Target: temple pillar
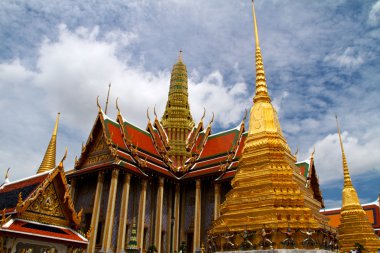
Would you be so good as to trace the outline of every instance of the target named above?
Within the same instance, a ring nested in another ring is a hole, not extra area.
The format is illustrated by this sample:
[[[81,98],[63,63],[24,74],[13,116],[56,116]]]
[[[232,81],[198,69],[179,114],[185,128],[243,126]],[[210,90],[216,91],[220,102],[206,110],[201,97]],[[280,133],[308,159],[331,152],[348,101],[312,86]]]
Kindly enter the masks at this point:
[[[142,181],[141,188],[139,204],[138,224],[137,239],[137,247],[143,251],[144,242],[143,241],[144,237],[145,215],[146,197],[147,181],[148,180],[144,179]]]
[[[104,228],[103,239],[102,248],[100,252],[113,252],[112,247],[111,249],[112,231],[114,220],[115,207],[116,197],[116,193],[118,180],[119,170],[117,169],[113,169],[112,172],[110,187],[108,199],[105,224]]]
[[[99,171],[94,201],[92,215],[91,222],[91,226],[90,228],[91,232],[89,242],[87,249],[87,252],[95,252],[96,240],[96,236],[97,234],[100,211],[100,207],[102,195],[104,179],[104,173]]]
[[[176,184],[174,200],[174,208],[173,212],[174,222],[172,247],[173,251],[178,251],[178,247],[179,243],[178,241],[179,233],[179,226],[180,216],[179,218],[180,212],[179,214],[180,206],[180,185],[178,184]]]
[[[216,220],[220,215],[220,205],[221,199],[220,188],[220,184],[215,184],[214,187],[214,220]]]
[[[161,253],[161,237],[162,223],[163,203],[164,183],[164,178],[160,176],[159,181],[158,189],[157,193],[156,210],[156,214],[155,233],[155,239],[154,243],[157,248],[157,253]]]
[[[194,225],[193,244],[193,252],[200,248],[201,227],[201,183],[200,179],[196,179],[195,201],[194,221]]]
[[[119,253],[124,253],[125,251],[125,237],[127,221],[128,209],[128,205],[130,186],[130,182],[131,174],[128,173],[124,175],[124,179],[122,191],[121,203],[119,220],[119,224],[117,242],[117,247],[116,252]]]

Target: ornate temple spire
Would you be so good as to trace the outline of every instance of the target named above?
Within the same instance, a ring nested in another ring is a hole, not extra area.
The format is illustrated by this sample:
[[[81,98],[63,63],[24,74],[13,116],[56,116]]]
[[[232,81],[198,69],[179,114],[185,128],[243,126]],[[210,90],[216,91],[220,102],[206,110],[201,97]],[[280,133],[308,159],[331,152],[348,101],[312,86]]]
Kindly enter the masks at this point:
[[[254,98],[254,102],[256,102],[260,100],[262,100],[270,102],[270,96],[269,98],[267,87],[265,73],[260,47],[259,40],[258,30],[256,18],[254,6],[254,1],[252,0],[252,10],[254,26],[254,31],[256,47],[255,59],[256,67],[256,93]]]
[[[60,113],[58,113],[55,124],[54,128],[53,133],[46,151],[42,162],[37,172],[37,174],[53,169],[56,165],[56,140],[58,129],[58,128]]]
[[[336,115],[336,120],[338,133],[340,144],[342,155],[343,168],[344,178],[344,187],[351,187],[353,186],[352,183],[348,168],[347,162],[345,154],[342,140],[341,133],[337,116]],[[358,199],[358,202],[360,205],[359,201]],[[357,200],[357,195],[356,198]]]
[[[182,50],[181,52],[180,50],[177,62],[174,65],[172,70],[167,104],[161,121],[162,125],[166,132],[169,139],[169,144],[170,148],[168,153],[177,168],[183,167],[184,163],[190,154],[186,149],[186,140],[189,133],[195,125],[191,115],[188,99],[188,79],[186,66],[183,62]]]
[[[366,214],[361,205],[356,191],[352,183],[348,167],[343,145],[340,129],[337,117],[336,118],[338,132],[342,155],[344,179],[344,184],[342,192],[341,223],[339,227],[340,248],[341,252],[347,252],[354,248],[355,243],[359,243],[369,252],[376,252],[380,247],[380,241],[374,233],[373,227],[367,218]]]
[[[312,189],[305,187],[307,178],[300,176],[299,171],[295,164],[296,158],[292,153],[282,132],[276,111],[272,104],[268,92],[260,48],[255,10],[252,0],[252,9],[256,46],[256,90],[252,106],[250,111],[249,128],[237,171],[231,183],[232,188],[220,208],[220,217],[214,222],[210,234],[218,235],[228,232],[241,232],[245,229],[253,231],[258,231],[264,228],[274,230],[275,244],[281,245],[280,239],[282,235],[278,230],[291,228],[295,230],[306,229],[319,229],[328,220],[318,211],[322,206],[321,200],[315,198]]]

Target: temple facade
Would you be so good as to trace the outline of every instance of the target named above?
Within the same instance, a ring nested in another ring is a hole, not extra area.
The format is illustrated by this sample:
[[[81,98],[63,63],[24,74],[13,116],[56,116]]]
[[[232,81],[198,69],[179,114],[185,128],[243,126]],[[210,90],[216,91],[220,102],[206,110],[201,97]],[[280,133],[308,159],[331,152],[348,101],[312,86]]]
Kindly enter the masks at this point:
[[[118,115],[113,121],[98,105],[99,111],[88,139],[82,148],[82,153],[75,163],[75,168],[66,174],[71,183],[73,196],[76,208],[83,208],[82,230],[91,230],[88,252],[122,252],[134,248],[145,251],[154,246],[160,252],[186,251],[192,252],[207,244],[207,232],[220,214],[220,203],[224,201],[226,194],[231,188],[231,180],[235,175],[247,135],[244,118],[237,127],[218,133],[212,133],[212,121],[205,126],[202,119],[197,124],[193,121],[188,101],[188,80],[186,67],[181,54],[173,66],[166,108],[160,120],[154,111],[155,118],[151,122],[148,111],[148,122],[146,128],[142,129],[131,123],[121,113],[117,105]],[[298,163],[297,172],[306,183],[308,177],[316,179],[315,168],[312,159]]]

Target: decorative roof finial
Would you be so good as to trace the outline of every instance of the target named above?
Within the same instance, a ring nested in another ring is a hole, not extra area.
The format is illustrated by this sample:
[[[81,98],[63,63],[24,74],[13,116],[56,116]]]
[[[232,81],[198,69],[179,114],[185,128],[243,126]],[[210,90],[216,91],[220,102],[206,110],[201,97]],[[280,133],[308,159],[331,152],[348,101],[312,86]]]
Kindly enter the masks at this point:
[[[271,101],[269,96],[268,93],[264,68],[259,41],[258,29],[257,24],[255,11],[254,6],[254,1],[252,0],[252,10],[254,25],[254,29],[256,48],[256,91],[254,99],[254,102],[261,101],[265,101],[269,102]]]
[[[147,109],[147,116],[149,123],[151,120],[150,121],[149,111],[149,106]]]
[[[111,86],[111,82],[110,81],[107,95],[107,97],[105,109],[105,113],[106,115],[107,111],[109,99],[110,90]]]
[[[294,154],[295,157],[297,157],[299,150],[298,146],[297,145],[296,152]]]
[[[99,103],[99,96],[97,96],[97,103],[98,111],[101,112],[101,107]]]
[[[242,120],[242,122],[246,122],[245,121],[247,117],[248,112],[246,108],[245,110],[245,114]]]
[[[56,140],[57,136],[58,128],[60,113],[58,112],[52,136],[46,151],[42,162],[37,172],[37,174],[53,169],[56,165]]]
[[[154,107],[154,114],[156,119],[157,119],[156,108],[156,104]]]
[[[335,115],[336,119],[337,126],[339,139],[341,148],[343,164],[344,180],[344,186],[352,186],[352,183],[349,172],[346,158],[343,145],[340,128],[337,115]]]
[[[205,116],[206,112],[205,106],[204,108],[204,112],[202,116],[200,121],[202,122]]]
[[[314,159],[315,150],[315,146],[314,144],[314,148],[311,154],[311,157],[309,158]]]
[[[68,148],[66,147],[64,155],[61,160],[58,166],[59,168],[63,168],[63,163],[67,156],[68,150]]]
[[[117,97],[116,102],[116,108],[118,112],[118,115],[121,115],[120,110],[118,103],[118,101],[119,97]]]
[[[6,184],[10,183],[9,177],[9,173],[10,169],[9,167],[6,172],[5,177],[4,183]]]
[[[183,53],[182,49],[180,49],[178,58],[178,62],[182,62],[183,60]]]

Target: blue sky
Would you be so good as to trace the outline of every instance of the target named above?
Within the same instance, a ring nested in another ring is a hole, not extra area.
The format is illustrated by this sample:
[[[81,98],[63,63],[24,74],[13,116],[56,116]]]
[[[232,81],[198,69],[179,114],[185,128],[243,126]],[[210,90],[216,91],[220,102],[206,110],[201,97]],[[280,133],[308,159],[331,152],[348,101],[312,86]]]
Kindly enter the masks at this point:
[[[110,117],[116,117],[115,101],[118,96],[123,117],[143,128],[147,125],[146,108],[157,105],[157,113],[162,115],[167,97],[171,67],[175,62],[180,49],[184,50],[184,60],[188,67],[190,104],[193,116],[198,122],[206,106],[208,121],[215,112],[214,132],[234,127],[241,121],[245,109],[251,107],[254,90],[254,45],[251,6],[251,1],[186,0],[146,1],[89,1],[17,1],[5,0],[0,2],[0,173],[4,174],[7,168],[11,166],[11,180],[34,174],[40,163],[50,138],[57,111],[62,112],[58,140],[58,160],[67,145],[69,150],[66,169],[72,168],[74,157],[80,154],[81,143],[86,141],[97,114],[96,97],[104,104],[109,82],[112,82],[109,110]],[[334,115],[339,115],[346,153],[353,180],[362,202],[374,201],[380,192],[380,102],[379,98],[380,62],[380,1],[319,1],[257,0],[255,4],[259,27],[260,41],[270,95],[277,109],[283,131],[293,152],[299,147],[299,160],[307,159],[315,146],[316,166],[327,207],[340,206],[342,179],[341,158]]]

